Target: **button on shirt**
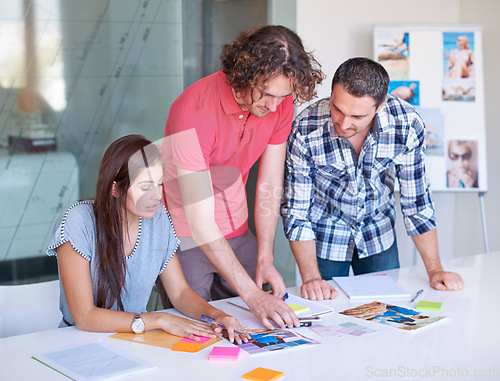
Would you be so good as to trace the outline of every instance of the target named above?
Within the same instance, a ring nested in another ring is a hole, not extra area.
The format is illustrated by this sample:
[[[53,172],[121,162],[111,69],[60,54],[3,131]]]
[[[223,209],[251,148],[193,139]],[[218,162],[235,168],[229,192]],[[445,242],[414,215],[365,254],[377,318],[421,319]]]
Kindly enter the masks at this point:
[[[285,232],[288,239],[294,241],[316,240],[317,256],[324,259],[340,261],[350,261],[355,246],[361,259],[388,250],[394,241],[395,205],[394,189],[396,178],[399,183],[401,206],[407,233],[412,236],[424,233],[435,228],[435,216],[430,187],[425,175],[424,155],[425,151],[424,138],[425,134],[423,121],[410,104],[389,95],[386,104],[376,116],[372,127],[363,144],[359,157],[349,141],[336,133],[330,116],[330,98],[323,99],[308,107],[295,119],[288,142],[282,210]]]

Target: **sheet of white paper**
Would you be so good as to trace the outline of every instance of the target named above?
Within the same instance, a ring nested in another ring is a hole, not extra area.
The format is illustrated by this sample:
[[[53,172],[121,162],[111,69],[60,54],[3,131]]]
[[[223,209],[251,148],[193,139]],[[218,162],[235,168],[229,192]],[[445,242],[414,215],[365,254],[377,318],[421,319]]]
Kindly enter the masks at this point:
[[[333,279],[344,293],[352,300],[364,300],[387,299],[410,299],[412,295],[397,283],[388,275],[357,275],[359,276],[339,277],[334,277]]]
[[[71,347],[33,356],[38,361],[75,380],[101,380],[119,377],[153,369],[158,366],[149,363],[127,353],[121,351],[99,340],[88,344]]]

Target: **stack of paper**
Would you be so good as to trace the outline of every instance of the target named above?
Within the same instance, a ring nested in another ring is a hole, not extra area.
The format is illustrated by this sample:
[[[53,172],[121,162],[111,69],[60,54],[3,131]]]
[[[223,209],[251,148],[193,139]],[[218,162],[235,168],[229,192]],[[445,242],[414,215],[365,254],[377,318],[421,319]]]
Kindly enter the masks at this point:
[[[344,293],[352,300],[363,300],[386,299],[410,299],[412,295],[387,275],[358,275],[360,276],[342,277],[335,277],[333,279]]]
[[[51,352],[32,356],[36,360],[73,380],[99,380],[111,377],[115,377],[129,375],[157,368],[157,366],[149,363],[130,354],[119,350],[99,340],[91,343],[62,349]]]

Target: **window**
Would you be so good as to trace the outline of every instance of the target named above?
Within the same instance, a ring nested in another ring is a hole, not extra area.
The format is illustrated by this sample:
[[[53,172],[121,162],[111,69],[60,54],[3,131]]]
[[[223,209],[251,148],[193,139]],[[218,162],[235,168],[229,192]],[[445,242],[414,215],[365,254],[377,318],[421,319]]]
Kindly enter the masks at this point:
[[[76,201],[93,198],[99,164],[106,147],[119,136],[138,132],[153,140],[161,139],[170,106],[184,88],[201,77],[218,70],[220,50],[244,29],[267,22],[267,0],[40,0],[0,0],[0,45],[0,283],[16,283],[57,277],[56,259],[46,257],[45,251],[57,219],[66,208]]]

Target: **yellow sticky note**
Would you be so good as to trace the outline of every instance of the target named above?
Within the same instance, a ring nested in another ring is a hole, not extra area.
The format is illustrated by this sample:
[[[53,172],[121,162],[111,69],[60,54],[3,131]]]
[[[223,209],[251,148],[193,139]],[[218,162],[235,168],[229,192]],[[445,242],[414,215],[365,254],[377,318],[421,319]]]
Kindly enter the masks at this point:
[[[276,380],[282,377],[283,377],[284,373],[282,372],[269,369],[260,367],[259,367],[243,375],[243,378],[246,379],[256,381],[271,381]]]
[[[294,303],[291,303],[287,305],[292,309],[295,314],[299,314],[310,310],[310,307],[304,306],[299,305]]]
[[[421,310],[440,311],[442,306],[442,303],[440,302],[435,302],[425,301],[421,300],[421,302],[420,300],[416,306],[416,309]]]

